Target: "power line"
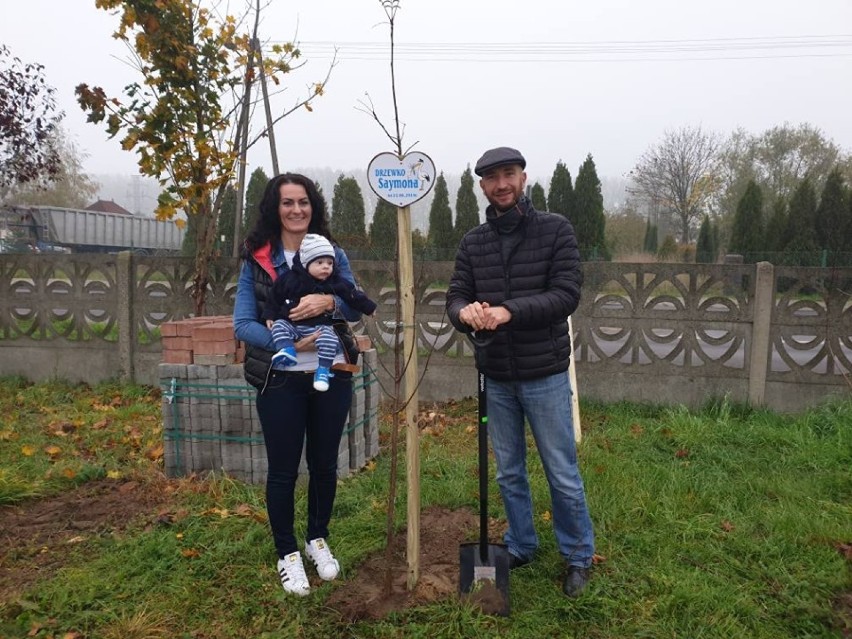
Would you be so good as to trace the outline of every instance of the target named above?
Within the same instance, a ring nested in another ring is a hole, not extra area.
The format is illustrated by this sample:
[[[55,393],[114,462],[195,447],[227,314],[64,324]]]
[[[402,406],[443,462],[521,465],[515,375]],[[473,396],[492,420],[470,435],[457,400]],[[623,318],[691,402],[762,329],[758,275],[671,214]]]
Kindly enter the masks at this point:
[[[396,43],[394,50],[395,58],[418,62],[632,62],[773,59],[828,57],[844,57],[852,55],[852,35],[804,35],[798,36],[725,38],[680,40],[543,42],[533,43]],[[338,60],[384,61],[389,57],[390,45],[384,42],[357,42],[308,41],[297,44],[302,53],[313,58],[330,57],[336,53]]]

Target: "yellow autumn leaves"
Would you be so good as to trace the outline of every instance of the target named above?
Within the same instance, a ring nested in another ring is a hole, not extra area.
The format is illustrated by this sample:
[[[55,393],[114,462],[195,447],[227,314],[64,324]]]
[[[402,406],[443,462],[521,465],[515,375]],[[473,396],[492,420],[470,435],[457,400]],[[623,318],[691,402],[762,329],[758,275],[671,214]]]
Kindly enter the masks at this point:
[[[0,465],[4,470],[0,483],[0,503],[13,503],[29,496],[49,493],[64,482],[87,480],[99,477],[117,480],[149,470],[159,471],[164,452],[159,395],[131,390],[130,397],[123,391],[110,393],[62,384],[32,386],[23,388],[13,383],[5,386],[0,385],[0,413],[9,416],[0,426]]]

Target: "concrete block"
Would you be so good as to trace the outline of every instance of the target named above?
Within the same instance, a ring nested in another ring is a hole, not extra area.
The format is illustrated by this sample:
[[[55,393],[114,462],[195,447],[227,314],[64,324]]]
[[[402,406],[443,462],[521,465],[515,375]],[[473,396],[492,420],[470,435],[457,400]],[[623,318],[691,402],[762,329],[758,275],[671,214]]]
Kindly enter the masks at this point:
[[[352,471],[362,469],[366,462],[366,458],[365,454],[366,450],[363,428],[356,428],[348,433],[349,461],[349,466]]]
[[[232,354],[200,354],[194,351],[193,352],[193,362],[196,364],[215,366],[217,367],[234,363],[235,356]]]
[[[172,363],[162,363],[157,366],[158,377],[162,386],[167,383],[173,378],[180,380],[186,380],[188,374],[186,364]]]

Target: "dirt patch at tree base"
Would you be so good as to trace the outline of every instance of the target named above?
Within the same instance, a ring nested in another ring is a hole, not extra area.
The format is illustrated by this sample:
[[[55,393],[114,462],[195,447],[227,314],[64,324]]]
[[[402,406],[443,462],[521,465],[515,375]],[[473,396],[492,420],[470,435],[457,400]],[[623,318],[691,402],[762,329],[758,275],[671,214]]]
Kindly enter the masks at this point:
[[[420,529],[429,533],[420,535],[419,576],[414,590],[408,590],[407,531],[403,529],[394,537],[389,561],[386,551],[382,550],[369,557],[354,570],[354,575],[348,574],[345,581],[333,591],[326,603],[346,620],[380,619],[393,612],[459,596],[459,545],[471,541],[471,533],[477,530],[478,516],[466,509],[453,510],[437,507],[430,507],[421,512]],[[465,598],[472,604],[478,606],[486,612],[496,612],[502,604],[502,597],[483,589]],[[489,522],[489,536],[500,535],[505,524]]]
[[[35,583],[48,579],[68,562],[69,548],[96,535],[119,534],[131,527],[157,524],[159,514],[168,511],[176,486],[167,480],[142,484],[132,481],[96,480],[52,497],[31,500],[17,505],[0,507],[0,602],[12,602]],[[403,529],[394,535],[389,572],[387,554],[383,548],[344,574],[344,578],[330,595],[326,605],[336,610],[347,620],[380,619],[392,612],[459,596],[459,545],[474,540],[479,516],[467,509],[453,510],[437,507],[422,510],[419,567],[419,577],[413,590],[408,589],[407,531]],[[489,613],[498,610],[501,599],[488,596],[487,588],[464,598]],[[506,522],[493,520],[489,522],[489,538],[501,538]],[[392,582],[387,586],[388,571]]]
[[[156,511],[169,501],[171,494],[165,481],[162,485],[140,484],[134,481],[96,480],[55,496],[26,502],[18,505],[0,507],[0,601],[10,601],[34,583],[48,578],[57,570],[67,563],[68,548],[93,536],[123,530],[146,515],[156,519]]]

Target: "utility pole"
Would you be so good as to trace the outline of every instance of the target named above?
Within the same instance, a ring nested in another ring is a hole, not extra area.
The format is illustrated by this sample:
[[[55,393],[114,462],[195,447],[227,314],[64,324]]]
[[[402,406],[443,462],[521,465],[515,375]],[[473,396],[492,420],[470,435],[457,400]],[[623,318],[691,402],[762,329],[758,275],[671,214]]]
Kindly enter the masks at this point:
[[[257,51],[258,59],[258,63],[260,74],[261,86],[267,124],[267,133],[269,140],[273,173],[274,177],[280,174],[279,169],[272,117],[262,56],[258,38],[254,38],[252,44],[253,50]]]
[[[232,254],[233,258],[239,256],[239,245],[243,215],[244,204],[245,182],[248,131],[249,109],[254,72],[254,58],[256,38],[253,38],[247,65],[245,87],[237,136],[238,144],[240,149],[236,207],[234,224]]]

